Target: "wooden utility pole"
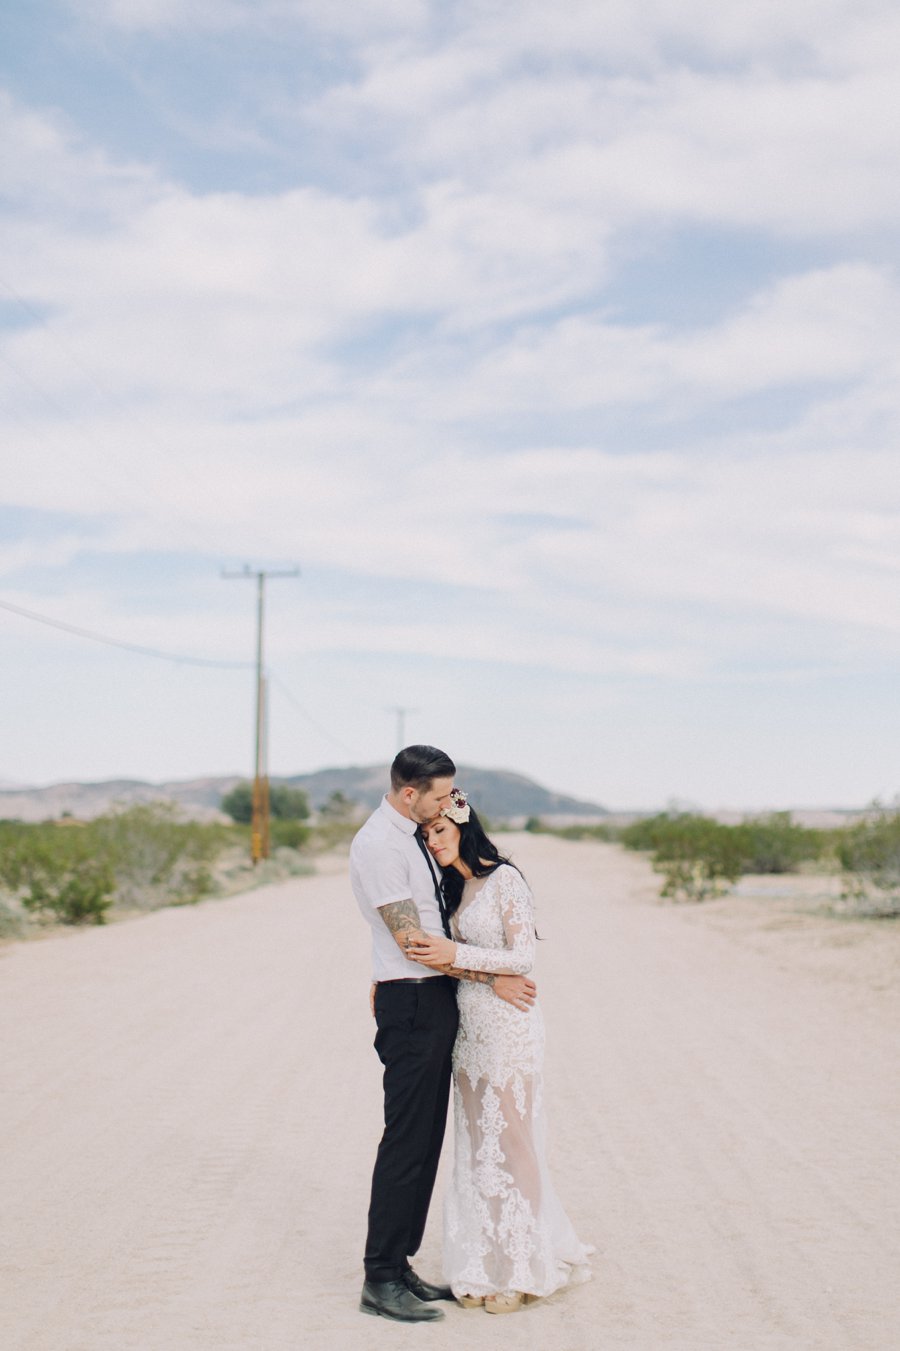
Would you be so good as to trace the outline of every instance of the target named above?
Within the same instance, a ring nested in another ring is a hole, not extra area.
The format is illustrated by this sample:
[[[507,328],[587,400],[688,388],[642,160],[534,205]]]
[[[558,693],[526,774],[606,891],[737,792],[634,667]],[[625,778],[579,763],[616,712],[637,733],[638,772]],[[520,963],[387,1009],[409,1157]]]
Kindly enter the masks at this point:
[[[222,577],[230,579],[246,579],[255,577],[257,581],[257,630],[255,756],[252,803],[251,836],[251,855],[254,866],[262,859],[268,858],[270,853],[268,750],[267,681],[264,672],[264,621],[265,583],[267,578],[295,577],[300,575],[299,569],[277,571],[253,570],[246,564],[241,572],[223,572]]]

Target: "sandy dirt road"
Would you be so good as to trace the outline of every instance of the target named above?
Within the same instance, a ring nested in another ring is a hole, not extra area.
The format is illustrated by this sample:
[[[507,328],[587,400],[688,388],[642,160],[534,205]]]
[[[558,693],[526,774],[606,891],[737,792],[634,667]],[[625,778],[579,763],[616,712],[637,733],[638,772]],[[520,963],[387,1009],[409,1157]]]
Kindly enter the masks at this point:
[[[367,1004],[367,941],[342,869],[220,901],[0,950],[0,1345],[8,1351],[258,1351],[502,1347],[507,1351],[703,1351],[892,1351],[900,1345],[900,1074],[895,929],[821,931],[810,921],[805,941],[722,911],[659,906],[646,864],[611,847],[515,835],[507,840],[538,895],[541,937],[538,975],[547,1024],[551,1154],[559,1189],[581,1236],[597,1245],[593,1282],[508,1318],[448,1306],[443,1324],[410,1328],[362,1316],[356,1309],[369,1175],[379,1129],[380,1083]],[[417,1266],[429,1277],[440,1272],[439,1204]]]

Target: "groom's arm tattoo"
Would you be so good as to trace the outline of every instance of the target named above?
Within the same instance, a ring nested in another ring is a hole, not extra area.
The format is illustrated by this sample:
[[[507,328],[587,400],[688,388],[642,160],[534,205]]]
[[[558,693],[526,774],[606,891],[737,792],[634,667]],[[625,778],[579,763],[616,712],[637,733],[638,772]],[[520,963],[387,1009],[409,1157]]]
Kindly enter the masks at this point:
[[[418,910],[413,900],[409,898],[396,902],[389,903],[379,908],[379,912],[401,950],[406,951],[412,938],[422,932]]]
[[[417,935],[425,936],[421,929],[420,916],[414,901],[410,898],[379,907],[379,912],[401,950],[405,952],[413,937]],[[454,978],[494,986],[495,973],[461,969],[449,965],[439,969]]]
[[[456,979],[493,986],[495,981],[495,973],[469,970],[465,969],[457,968],[453,966],[447,966],[442,968],[444,973]]]

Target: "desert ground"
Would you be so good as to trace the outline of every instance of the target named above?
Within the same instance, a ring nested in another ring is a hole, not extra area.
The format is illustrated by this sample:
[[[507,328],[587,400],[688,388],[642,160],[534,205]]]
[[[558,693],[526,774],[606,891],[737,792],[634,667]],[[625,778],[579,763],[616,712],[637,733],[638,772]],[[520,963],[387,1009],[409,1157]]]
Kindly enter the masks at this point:
[[[581,1236],[596,1246],[593,1281],[506,1318],[448,1305],[443,1323],[408,1328],[357,1312],[368,1183],[380,1126],[380,1079],[368,1006],[368,943],[339,858],[331,857],[319,873],[219,901],[0,948],[0,1244],[0,1344],[9,1351],[386,1351],[409,1347],[565,1351],[894,1351],[900,1344],[900,926],[822,916],[816,879],[745,881],[736,896],[698,906],[660,904],[647,862],[617,847],[521,835],[505,837],[538,897],[539,989],[547,1024],[551,1155],[558,1187]],[[440,1180],[431,1225],[416,1267],[433,1279],[441,1263]]]

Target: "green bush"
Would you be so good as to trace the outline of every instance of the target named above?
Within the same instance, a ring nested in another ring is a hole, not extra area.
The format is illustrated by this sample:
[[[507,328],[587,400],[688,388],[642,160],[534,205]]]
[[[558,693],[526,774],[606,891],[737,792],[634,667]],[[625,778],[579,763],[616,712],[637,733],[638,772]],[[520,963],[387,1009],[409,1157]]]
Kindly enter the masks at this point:
[[[40,918],[52,918],[67,924],[95,923],[103,924],[112,901],[115,877],[108,860],[96,853],[81,827],[45,825],[20,826],[9,823],[0,828],[0,884],[16,897],[27,911]]]
[[[298,820],[289,820],[273,819],[270,823],[270,839],[273,847],[284,847],[299,850],[309,842],[312,828]]]
[[[837,857],[843,871],[843,897],[852,902],[860,913],[886,918],[900,916],[900,811],[875,805],[870,816],[837,834]]]
[[[272,783],[269,787],[269,809],[271,818],[286,820],[306,820],[310,813],[308,795],[302,790],[292,788],[284,784]],[[248,781],[242,781],[222,798],[221,809],[236,822],[244,824],[250,823],[252,819],[253,785]]]
[[[827,844],[828,832],[806,828],[794,824],[789,812],[779,812],[751,819],[734,828],[740,832],[745,872],[759,874],[781,874],[795,871],[802,862],[819,858]]]
[[[802,861],[820,857],[828,842],[828,833],[804,828],[793,824],[788,813],[778,813],[749,820],[734,826],[724,825],[710,818],[690,813],[662,814],[636,821],[620,832],[621,841],[628,848],[650,852],[654,868],[664,876],[661,895],[697,900],[718,894],[745,873],[781,873],[795,870]]]
[[[213,862],[233,842],[230,827],[180,820],[171,804],[139,805],[86,822],[51,822],[40,824],[0,823],[0,887],[7,892],[12,903],[40,918],[52,918],[68,924],[103,923],[112,904],[145,907],[196,901],[214,890]]]
[[[672,814],[662,813],[651,817],[641,818],[622,828],[619,837],[622,844],[631,850],[653,852],[657,847],[658,843],[671,828],[673,822],[679,818]]]
[[[659,832],[652,865],[664,878],[660,894],[665,897],[699,900],[718,894],[739,878],[743,869],[742,843],[735,830],[708,818],[686,814],[671,818],[668,828]]]
[[[106,923],[106,913],[112,904],[112,895],[116,880],[108,865],[99,860],[86,860],[74,863],[58,871],[52,869],[35,872],[22,898],[23,905],[30,911],[51,916],[65,924],[80,924],[90,922],[101,924]]]
[[[310,833],[310,848],[319,851],[326,851],[344,846],[350,842],[359,829],[358,822],[329,820],[320,822]]]
[[[172,902],[191,903],[211,893],[214,883],[211,865],[231,842],[229,828],[221,824],[182,820],[173,804],[166,803],[140,804],[99,818],[84,827],[93,839],[97,851],[109,860],[116,876],[116,900],[123,905],[149,907]]]

